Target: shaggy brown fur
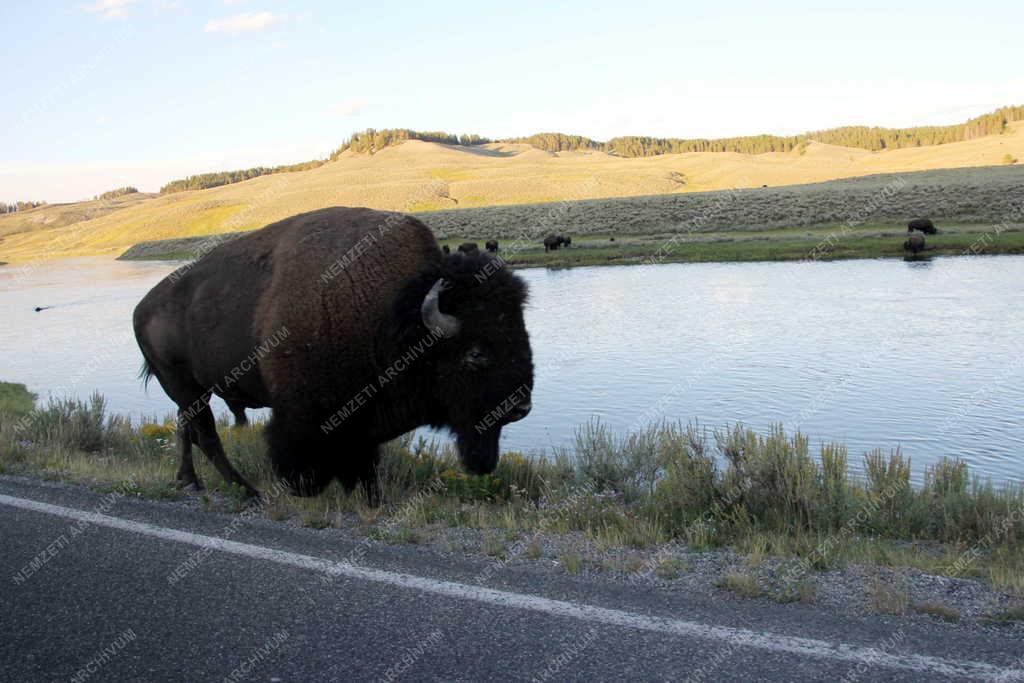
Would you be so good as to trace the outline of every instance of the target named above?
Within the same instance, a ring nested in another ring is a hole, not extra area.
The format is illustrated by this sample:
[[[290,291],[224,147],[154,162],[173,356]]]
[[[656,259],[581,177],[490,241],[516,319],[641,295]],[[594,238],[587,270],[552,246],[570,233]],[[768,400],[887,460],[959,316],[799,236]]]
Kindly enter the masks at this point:
[[[904,243],[904,249],[914,254],[917,254],[925,249],[925,235],[919,232],[912,232]]]
[[[908,222],[907,227],[908,233],[915,231],[921,232],[925,234],[937,234],[937,229],[934,224],[930,219],[915,219]]]

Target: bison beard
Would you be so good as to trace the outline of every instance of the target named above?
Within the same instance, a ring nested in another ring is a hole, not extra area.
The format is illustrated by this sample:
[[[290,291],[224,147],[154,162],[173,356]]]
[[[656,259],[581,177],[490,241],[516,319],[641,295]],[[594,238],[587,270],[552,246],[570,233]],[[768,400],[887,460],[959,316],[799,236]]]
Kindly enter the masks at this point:
[[[479,432],[461,432],[457,434],[457,444],[464,468],[471,474],[486,474],[494,471],[497,465],[499,457],[499,450],[500,426]]]

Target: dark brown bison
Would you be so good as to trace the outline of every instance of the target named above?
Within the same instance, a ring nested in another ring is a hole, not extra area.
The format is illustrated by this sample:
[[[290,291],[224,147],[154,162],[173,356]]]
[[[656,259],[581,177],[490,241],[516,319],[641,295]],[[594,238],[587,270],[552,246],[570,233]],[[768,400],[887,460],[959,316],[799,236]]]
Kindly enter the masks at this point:
[[[485,243],[485,247],[488,252],[495,253],[499,251],[499,245],[497,240],[489,240]]]
[[[473,242],[466,242],[459,245],[458,252],[466,254],[471,254],[475,252],[480,252],[477,243]]]
[[[447,245],[443,245],[442,248],[442,253],[446,255],[450,254],[450,247]]]
[[[553,235],[544,238],[543,243],[546,252],[553,250],[558,250],[562,243],[559,237]]]
[[[904,250],[916,255],[917,254],[925,249],[925,236],[920,232],[912,232],[904,243]]]
[[[937,230],[931,219],[915,219],[907,222],[907,233],[915,231],[933,235],[937,234]]]
[[[471,473],[488,473],[497,466],[500,429],[529,413],[533,379],[531,347],[523,319],[526,285],[497,259],[482,253],[443,255],[430,230],[416,218],[396,213],[334,207],[289,218],[216,247],[185,270],[180,269],[156,285],[134,309],[134,330],[144,358],[143,378],[155,377],[179,408],[181,463],[176,479],[182,485],[200,486],[193,464],[191,446],[197,443],[225,479],[255,496],[257,492],[230,464],[219,441],[209,399],[216,394],[234,408],[270,406],[273,413],[266,432],[273,469],[299,494],[315,495],[336,477],[349,489],[361,481],[373,498],[378,445],[422,425],[447,428],[455,434],[462,464]]]

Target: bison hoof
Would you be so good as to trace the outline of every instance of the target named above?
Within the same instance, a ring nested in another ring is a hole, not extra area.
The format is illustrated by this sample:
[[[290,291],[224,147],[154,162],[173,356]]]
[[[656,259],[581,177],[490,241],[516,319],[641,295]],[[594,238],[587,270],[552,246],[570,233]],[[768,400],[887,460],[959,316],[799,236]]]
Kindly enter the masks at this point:
[[[205,488],[201,482],[197,479],[190,479],[186,480],[176,479],[170,484],[173,486],[183,491],[193,493],[203,491]]]

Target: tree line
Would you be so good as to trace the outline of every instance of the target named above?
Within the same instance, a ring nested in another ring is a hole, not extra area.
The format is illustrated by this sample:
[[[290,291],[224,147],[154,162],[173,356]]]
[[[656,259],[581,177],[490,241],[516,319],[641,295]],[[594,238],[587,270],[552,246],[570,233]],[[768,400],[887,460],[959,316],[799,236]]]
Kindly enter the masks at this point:
[[[184,191],[205,189],[240,182],[264,175],[309,170],[322,166],[327,160],[314,160],[308,162],[270,167],[258,167],[229,171],[199,174],[182,179],[171,181],[160,188],[160,194],[167,194]]]
[[[691,152],[735,152],[747,154],[757,154],[769,152],[787,152],[805,147],[811,141],[834,145],[860,148],[875,151],[945,144],[1003,133],[1010,122],[1024,120],[1024,106],[1002,107],[993,112],[973,118],[961,124],[904,128],[890,128],[859,126],[846,126],[791,136],[759,135],[712,139],[660,138],[641,136],[622,136],[601,142],[582,136],[557,133],[546,133],[523,137],[502,139],[502,142],[525,143],[549,152],[584,150],[602,151],[624,157],[638,157]]]
[[[355,133],[328,157],[331,161],[336,160],[343,152],[348,151],[367,153],[373,153],[387,147],[403,143],[408,140],[416,140],[446,144],[467,146],[484,144],[492,141],[476,134],[467,134],[457,135],[439,131],[416,131],[409,129],[369,129],[365,131]]]
[[[107,200],[131,194],[138,193],[138,189],[132,186],[126,186],[117,188],[103,193],[94,197],[97,200]]]
[[[0,214],[11,214],[36,208],[48,204],[44,201],[17,201],[12,203],[0,203]]]
[[[415,131],[407,129],[388,129],[380,130],[368,129],[353,135],[327,158],[294,164],[271,167],[258,167],[220,172],[199,174],[172,181],[161,187],[160,194],[203,189],[240,182],[265,175],[314,169],[330,161],[334,161],[346,150],[373,153],[381,149],[414,139],[445,144],[466,145],[477,145],[486,143],[491,141],[476,134],[456,135],[438,131],[428,132]]]

